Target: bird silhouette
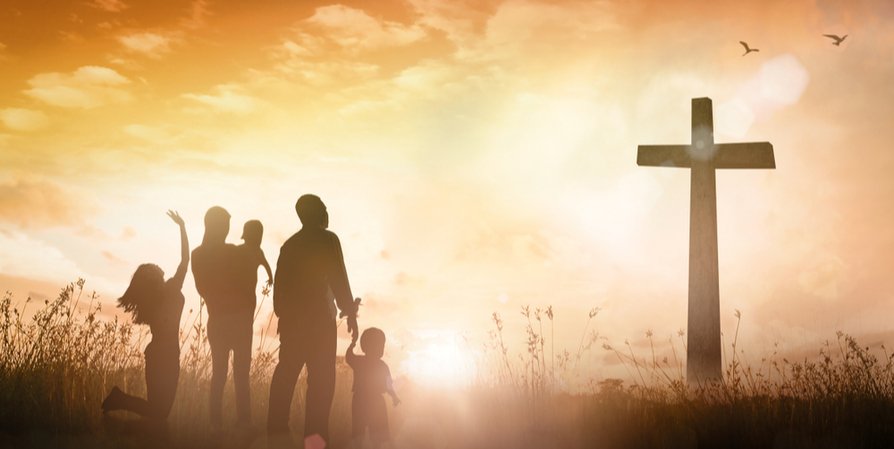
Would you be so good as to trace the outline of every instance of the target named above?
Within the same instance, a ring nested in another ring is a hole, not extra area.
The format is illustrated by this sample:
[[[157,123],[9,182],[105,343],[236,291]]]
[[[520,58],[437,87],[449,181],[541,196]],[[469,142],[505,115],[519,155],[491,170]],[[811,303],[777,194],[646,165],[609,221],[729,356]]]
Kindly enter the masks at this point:
[[[744,52],[742,56],[744,56],[751,52],[759,52],[759,49],[754,49],[749,47],[747,43],[743,41],[738,42],[745,48],[745,54]]]
[[[838,35],[828,34],[824,34],[823,36],[834,40],[833,45],[838,46],[849,36],[845,35],[840,37]]]

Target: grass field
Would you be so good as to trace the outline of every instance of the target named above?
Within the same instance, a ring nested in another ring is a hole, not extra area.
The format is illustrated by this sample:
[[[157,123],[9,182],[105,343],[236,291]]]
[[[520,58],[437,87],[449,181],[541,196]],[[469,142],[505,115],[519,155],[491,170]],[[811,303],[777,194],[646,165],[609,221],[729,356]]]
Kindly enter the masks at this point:
[[[526,345],[518,355],[505,342],[502,320],[496,313],[487,359],[473,385],[458,391],[432,391],[404,382],[399,387],[404,404],[389,410],[395,447],[411,449],[442,448],[577,448],[814,447],[894,447],[894,356],[872,352],[844,333],[818,349],[815,357],[799,362],[771,357],[754,367],[739,362],[735,339],[723,382],[692,388],[681,379],[681,361],[634,354],[633,350],[603,344],[601,350],[610,351],[634,373],[631,379],[590,379],[583,390],[572,394],[559,387],[571,378],[587,380],[586,371],[575,363],[585,351],[595,350],[596,337],[583,338],[576,353],[553,354],[548,334],[553,320],[553,309],[522,309],[527,320]],[[261,432],[213,431],[208,427],[207,404],[210,362],[202,319],[197,311],[190,327],[182,330],[182,369],[177,399],[166,428],[153,427],[125,414],[103,417],[98,406],[113,384],[137,395],[145,395],[142,349],[148,338],[146,331],[127,322],[101,320],[97,297],[83,293],[83,280],[65,287],[56,300],[39,303],[19,301],[7,294],[0,303],[0,447],[275,447]],[[253,414],[257,429],[264,428],[269,381],[275,361],[274,345],[262,341],[253,360],[252,387]],[[331,419],[332,447],[347,447],[350,425],[350,371],[341,363]],[[301,434],[303,387],[298,387],[292,415],[294,435]],[[232,414],[232,386],[228,385],[224,407]]]

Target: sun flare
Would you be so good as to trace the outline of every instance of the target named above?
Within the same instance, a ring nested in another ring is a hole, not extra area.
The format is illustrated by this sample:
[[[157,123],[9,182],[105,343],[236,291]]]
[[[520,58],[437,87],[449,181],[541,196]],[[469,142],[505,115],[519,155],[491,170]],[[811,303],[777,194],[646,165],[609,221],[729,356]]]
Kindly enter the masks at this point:
[[[444,331],[426,331],[419,334],[422,344],[416,349],[407,350],[407,356],[402,365],[404,372],[415,382],[426,387],[439,388],[455,388],[469,385],[473,379],[475,371],[475,365],[473,355],[465,345],[461,337],[454,332]]]

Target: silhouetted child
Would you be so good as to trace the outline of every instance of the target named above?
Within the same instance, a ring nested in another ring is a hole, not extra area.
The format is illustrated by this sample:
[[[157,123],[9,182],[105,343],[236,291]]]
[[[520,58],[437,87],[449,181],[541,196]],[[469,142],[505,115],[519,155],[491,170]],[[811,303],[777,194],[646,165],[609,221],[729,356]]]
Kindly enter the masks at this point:
[[[269,264],[262,249],[260,247],[263,235],[263,226],[261,222],[257,220],[249,220],[244,225],[242,239],[245,242],[237,247],[243,252],[241,256],[245,258],[245,260],[252,271],[251,285],[254,292],[257,282],[257,267],[263,266],[268,276],[267,285],[269,286],[273,284],[273,275]]]
[[[126,393],[115,386],[101,404],[104,413],[116,410],[127,410],[156,421],[164,421],[168,416],[173,405],[179,380],[180,358],[179,325],[184,304],[182,287],[190,259],[189,246],[184,221],[177,212],[168,211],[168,216],[180,227],[181,261],[174,275],[166,281],[162,269],[154,264],[142,264],[137,268],[125,293],[118,301],[118,305],[133,316],[134,324],[148,324],[152,339],[145,349],[145,374],[147,397],[143,399]]]
[[[352,410],[352,440],[355,448],[361,447],[364,434],[368,430],[372,447],[377,448],[382,443],[390,441],[390,435],[387,415],[383,394],[388,393],[391,397],[395,406],[399,405],[400,401],[393,388],[390,371],[387,365],[382,359],[384,353],[385,337],[384,332],[377,328],[368,328],[362,334],[359,342],[365,355],[356,355],[352,352],[357,339],[352,341],[346,352],[345,359],[354,372]]]

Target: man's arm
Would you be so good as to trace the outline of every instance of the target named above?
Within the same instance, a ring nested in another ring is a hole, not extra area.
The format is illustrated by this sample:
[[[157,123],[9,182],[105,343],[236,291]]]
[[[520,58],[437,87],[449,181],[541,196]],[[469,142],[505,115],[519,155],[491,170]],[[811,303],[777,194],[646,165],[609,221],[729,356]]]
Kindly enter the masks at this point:
[[[342,250],[339,239],[334,233],[330,233],[332,245],[332,252],[330,256],[326,274],[328,279],[330,288],[335,296],[337,306],[343,315],[349,317],[356,316],[357,307],[352,294],[346,271]]]
[[[211,287],[206,275],[205,268],[205,261],[199,247],[192,251],[192,271],[195,283],[196,289],[202,298],[207,298],[210,292]]]
[[[268,277],[268,280],[267,284],[272,286],[273,282],[273,276],[270,265],[269,264],[263,251],[260,252],[261,264],[264,268],[266,272]]]
[[[292,260],[285,245],[281,248],[277,263],[277,267],[274,276],[273,302],[274,312],[278,317],[282,317],[287,307],[286,303],[290,294],[292,293],[292,287],[293,275],[289,275],[292,273]]]
[[[348,332],[352,335],[352,339],[356,340],[359,335],[359,329],[357,321],[357,313],[360,300],[355,300],[353,297],[347,275],[342,251],[339,239],[334,233],[330,233],[332,245],[332,250],[327,269],[327,277],[331,291],[335,294],[336,303],[341,312],[341,316],[346,317]]]

